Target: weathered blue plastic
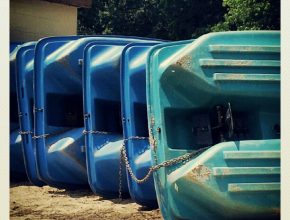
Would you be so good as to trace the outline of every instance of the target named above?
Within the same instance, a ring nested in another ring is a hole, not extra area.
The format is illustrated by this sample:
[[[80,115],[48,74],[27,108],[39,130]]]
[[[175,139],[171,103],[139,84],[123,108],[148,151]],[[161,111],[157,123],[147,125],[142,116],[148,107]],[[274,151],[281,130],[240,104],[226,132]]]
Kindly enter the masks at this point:
[[[10,42],[10,46],[9,49],[10,53],[18,46],[22,45],[24,43],[18,42]]]
[[[23,157],[21,136],[19,133],[20,129],[19,128],[19,120],[18,116],[19,114],[17,98],[16,77],[16,57],[19,50],[23,46],[28,46],[33,44],[33,42],[30,42],[14,47],[14,50],[10,54],[10,166],[11,178],[23,179],[27,178],[25,170],[24,161]]]
[[[40,176],[47,184],[58,187],[73,188],[87,185],[88,182],[86,164],[86,159],[84,147],[84,133],[82,95],[82,68],[81,61],[83,57],[84,48],[90,43],[96,41],[107,41],[113,39],[117,40],[124,38],[116,36],[95,36],[91,37],[77,36],[69,37],[53,37],[42,39],[37,43],[35,51],[35,69],[34,73],[35,99],[35,135],[37,159],[37,164]]]
[[[27,176],[31,183],[38,186],[43,186],[44,182],[39,177],[36,165],[35,145],[33,137],[34,128],[33,117],[33,80],[34,58],[34,51],[36,43],[34,43],[28,46],[23,46],[17,51],[16,60],[16,77],[17,93],[18,107],[22,117],[19,117],[20,129],[22,132],[21,136],[22,142],[22,148],[25,166]]]
[[[37,166],[40,178],[49,185],[61,188],[77,188],[87,186],[87,179],[85,154],[83,150],[84,142],[84,138],[82,132],[83,128],[82,99],[82,69],[78,62],[82,57],[83,49],[87,43],[91,41],[90,38],[78,41],[83,36],[71,36],[67,37],[52,37],[43,39],[38,42],[35,49],[34,72],[34,93],[35,107],[34,111],[35,133],[36,152]]]
[[[21,136],[19,133],[18,107],[17,101],[16,88],[16,56],[17,52],[20,47],[15,47],[13,51],[10,54],[10,141],[10,172],[11,178],[25,179],[26,177],[22,150],[21,145]]]
[[[108,38],[108,41],[96,42],[89,44],[84,51],[83,89],[84,99],[85,127],[86,131],[94,131],[95,133],[87,133],[86,138],[86,148],[88,175],[90,186],[93,191],[106,197],[114,197],[118,196],[119,184],[120,150],[123,142],[121,112],[120,81],[120,61],[122,51],[126,45],[132,42],[153,42],[153,40],[138,38],[131,38],[127,37],[118,39]],[[128,194],[128,189],[125,169],[122,169],[122,195]]]
[[[157,44],[147,43],[133,43],[126,46],[122,52],[121,75],[121,100],[123,129],[124,139],[126,139],[125,144],[127,156],[132,170],[136,177],[140,179],[144,177],[152,165],[148,133],[146,103],[146,60],[150,48]],[[152,175],[145,183],[139,184],[132,179],[128,171],[127,172],[129,191],[131,198],[139,204],[150,207],[158,207],[153,178]],[[133,137],[137,137],[142,139],[129,139]]]
[[[273,31],[249,31],[247,32],[229,32],[213,33],[202,36],[189,45],[181,46],[177,42],[155,46],[150,52],[148,60],[147,88],[148,116],[150,138],[154,144],[152,155],[157,157],[157,163],[172,159],[189,152],[203,149],[190,160],[178,165],[162,168],[154,174],[155,186],[162,214],[165,219],[252,219],[256,218],[267,219],[279,218],[280,210],[280,57],[280,33]],[[219,118],[221,124],[216,126]],[[227,110],[222,112],[223,106]]]

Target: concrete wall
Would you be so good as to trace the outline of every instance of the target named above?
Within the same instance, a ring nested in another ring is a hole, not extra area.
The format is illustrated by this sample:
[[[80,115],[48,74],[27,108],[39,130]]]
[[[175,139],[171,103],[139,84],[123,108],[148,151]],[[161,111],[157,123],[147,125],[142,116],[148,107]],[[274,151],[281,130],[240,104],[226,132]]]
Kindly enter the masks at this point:
[[[75,35],[77,32],[77,9],[76,7],[44,1],[38,0],[10,0],[10,41],[13,42],[18,41],[25,42],[30,41],[37,40],[41,38],[49,36],[64,35]]]

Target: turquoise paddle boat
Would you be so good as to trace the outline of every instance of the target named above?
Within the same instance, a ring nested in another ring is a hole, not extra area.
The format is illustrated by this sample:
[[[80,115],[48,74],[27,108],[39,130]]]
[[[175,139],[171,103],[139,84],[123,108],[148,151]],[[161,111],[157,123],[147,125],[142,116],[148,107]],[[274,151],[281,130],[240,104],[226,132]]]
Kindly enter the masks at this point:
[[[280,32],[274,31],[246,31],[244,32],[228,32],[212,33],[202,36],[191,43],[177,42],[158,45],[151,50],[147,62],[147,104],[149,134],[154,162],[154,179],[158,202],[164,219],[278,219],[280,215]]]

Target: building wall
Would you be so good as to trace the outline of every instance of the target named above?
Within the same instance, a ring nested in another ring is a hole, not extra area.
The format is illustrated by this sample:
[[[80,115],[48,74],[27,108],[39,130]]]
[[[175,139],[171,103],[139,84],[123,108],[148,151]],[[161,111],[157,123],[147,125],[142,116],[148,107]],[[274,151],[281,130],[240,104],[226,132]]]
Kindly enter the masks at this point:
[[[76,7],[44,1],[38,0],[10,0],[10,42],[25,42],[30,41],[37,40],[41,38],[49,36],[64,35],[75,35],[77,32],[77,9]]]

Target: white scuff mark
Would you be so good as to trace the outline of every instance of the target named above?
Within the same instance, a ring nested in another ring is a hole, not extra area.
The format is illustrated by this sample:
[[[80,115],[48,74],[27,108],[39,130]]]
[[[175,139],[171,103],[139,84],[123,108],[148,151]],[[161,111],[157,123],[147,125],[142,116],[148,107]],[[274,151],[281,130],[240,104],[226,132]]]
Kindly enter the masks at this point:
[[[175,182],[174,187],[175,189],[178,193],[178,186]]]

